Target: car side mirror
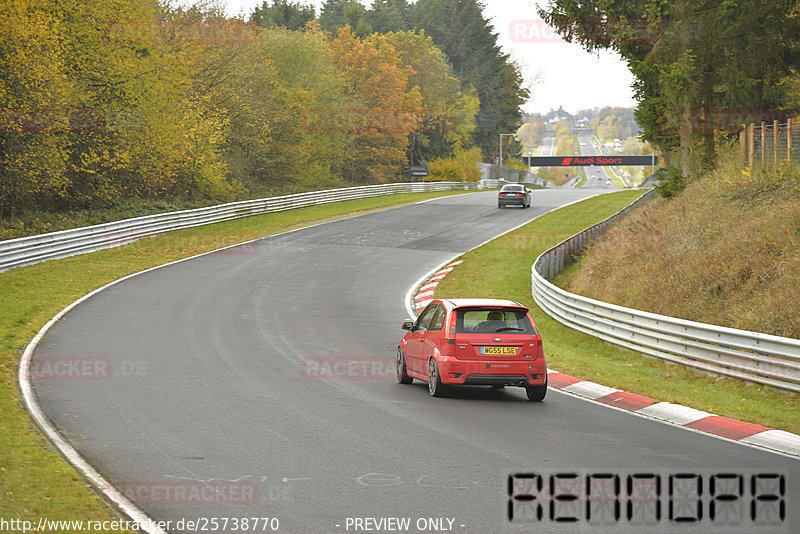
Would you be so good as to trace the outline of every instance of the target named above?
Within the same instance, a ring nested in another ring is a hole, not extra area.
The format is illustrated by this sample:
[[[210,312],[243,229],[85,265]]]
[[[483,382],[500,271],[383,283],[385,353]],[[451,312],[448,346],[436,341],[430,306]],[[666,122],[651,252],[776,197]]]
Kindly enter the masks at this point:
[[[414,322],[409,320],[410,321],[405,321],[402,325],[402,329],[405,330],[412,330],[414,326]]]

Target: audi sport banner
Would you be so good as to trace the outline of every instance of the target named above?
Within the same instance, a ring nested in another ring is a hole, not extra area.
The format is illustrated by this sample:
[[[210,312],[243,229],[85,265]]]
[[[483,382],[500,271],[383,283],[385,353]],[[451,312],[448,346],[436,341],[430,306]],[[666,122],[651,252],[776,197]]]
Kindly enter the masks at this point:
[[[630,165],[632,166],[653,165],[658,163],[658,156],[564,156],[530,157],[527,156],[522,158],[529,167],[548,167],[571,166],[625,166]]]

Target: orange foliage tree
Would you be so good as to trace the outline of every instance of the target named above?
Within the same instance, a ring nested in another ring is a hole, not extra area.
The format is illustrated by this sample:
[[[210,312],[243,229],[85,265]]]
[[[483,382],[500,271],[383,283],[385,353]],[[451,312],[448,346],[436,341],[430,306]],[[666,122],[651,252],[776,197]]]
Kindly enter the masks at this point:
[[[417,86],[410,86],[409,80],[414,72],[411,67],[403,63],[396,49],[385,35],[375,34],[363,39],[354,36],[349,27],[341,28],[332,45],[338,66],[346,74],[350,87],[349,100],[337,109],[328,111],[343,128],[351,129],[353,136],[351,153],[345,156],[351,159],[351,168],[354,179],[364,182],[375,181],[385,183],[395,178],[405,164],[410,134],[416,127],[423,114],[421,92]]]

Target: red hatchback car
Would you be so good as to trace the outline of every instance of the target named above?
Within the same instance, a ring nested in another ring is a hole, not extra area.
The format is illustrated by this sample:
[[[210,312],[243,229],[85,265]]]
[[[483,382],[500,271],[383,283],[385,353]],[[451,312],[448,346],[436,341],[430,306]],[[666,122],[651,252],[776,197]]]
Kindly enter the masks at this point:
[[[547,390],[547,368],[540,334],[526,307],[514,301],[493,299],[438,299],[431,302],[415,321],[406,321],[402,328],[408,331],[401,341],[397,351],[397,381],[409,385],[415,378],[427,382],[431,396],[438,397],[444,394],[446,388],[455,385],[488,385],[498,388],[509,386],[525,387],[529,401],[543,401]]]

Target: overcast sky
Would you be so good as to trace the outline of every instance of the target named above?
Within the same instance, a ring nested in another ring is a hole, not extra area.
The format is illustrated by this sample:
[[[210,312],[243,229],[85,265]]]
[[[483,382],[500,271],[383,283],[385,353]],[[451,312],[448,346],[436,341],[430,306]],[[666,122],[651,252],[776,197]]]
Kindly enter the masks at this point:
[[[563,42],[540,21],[536,10],[537,4],[545,6],[546,0],[483,0],[486,5],[485,15],[494,25],[501,46],[520,66],[532,95],[524,110],[530,112],[544,112],[560,106],[571,113],[582,109],[607,106],[620,106],[631,107],[635,105],[631,84],[633,79],[625,64],[616,54],[604,53],[599,55],[586,53],[579,45]],[[264,0],[217,0],[226,7],[228,15],[249,15],[255,6],[261,5]],[[324,0],[298,0],[302,3],[315,5],[318,14]],[[366,5],[370,5],[372,0],[360,0]]]

